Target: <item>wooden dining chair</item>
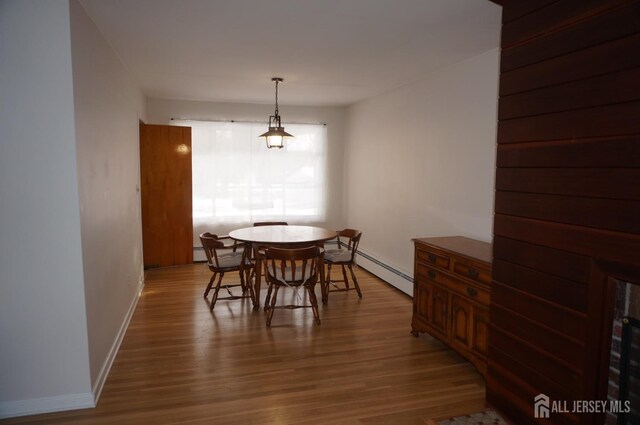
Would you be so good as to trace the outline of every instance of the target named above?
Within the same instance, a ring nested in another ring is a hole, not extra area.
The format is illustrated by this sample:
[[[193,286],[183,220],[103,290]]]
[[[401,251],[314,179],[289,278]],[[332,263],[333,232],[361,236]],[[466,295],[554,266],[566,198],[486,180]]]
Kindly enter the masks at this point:
[[[362,235],[361,231],[353,229],[345,229],[337,232],[338,249],[326,250],[324,254],[324,262],[327,266],[327,272],[325,280],[325,292],[323,300],[328,300],[328,292],[345,291],[356,289],[359,298],[363,297],[357,279],[353,270],[355,263],[355,258],[360,240]],[[331,274],[332,268],[335,264],[341,266],[343,278],[342,280],[331,280]],[[351,279],[354,287],[351,289],[345,267],[348,267],[351,275]],[[343,282],[344,286],[340,287],[335,283]],[[331,289],[332,285],[334,289]]]
[[[266,265],[266,279],[269,285],[265,307],[267,314],[266,325],[270,326],[275,309],[288,309],[311,308],[317,325],[321,323],[319,316],[318,303],[314,290],[318,279],[321,262],[321,248],[314,246],[295,249],[267,248],[261,254]],[[298,304],[276,306],[278,292],[283,287],[293,288],[297,296],[297,289],[301,288],[308,293],[310,305]]]
[[[207,297],[217,277],[217,282],[215,288],[213,297],[211,301],[210,310],[213,310],[218,299],[234,300],[248,298],[254,299],[253,289],[248,278],[253,267],[253,263],[246,258],[244,250],[238,248],[244,248],[244,244],[236,242],[227,236],[219,236],[206,232],[199,235],[204,250],[207,257],[207,266],[213,272],[204,294],[205,299]],[[222,280],[225,273],[239,271],[240,283],[222,284]],[[234,295],[230,289],[234,287],[240,287],[242,290],[242,295]],[[219,291],[223,286],[230,296],[224,297],[219,297]]]
[[[279,221],[275,221],[271,222],[254,222],[252,227],[273,226],[288,226],[288,223],[283,221],[277,222]],[[253,251],[252,252],[252,261],[255,263],[256,256],[258,255],[257,250],[265,247],[254,247]],[[254,279],[254,274],[252,274],[250,279]],[[262,271],[263,275],[264,277],[264,271],[263,273]],[[255,273],[255,269],[254,272]]]

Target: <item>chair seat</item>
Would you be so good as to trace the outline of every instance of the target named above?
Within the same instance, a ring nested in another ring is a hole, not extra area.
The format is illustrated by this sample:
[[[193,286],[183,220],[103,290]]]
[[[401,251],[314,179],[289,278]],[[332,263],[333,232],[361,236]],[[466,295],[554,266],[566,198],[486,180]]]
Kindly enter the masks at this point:
[[[242,263],[243,253],[241,252],[232,252],[218,255],[218,260],[219,268],[229,268],[238,267]],[[215,265],[209,264],[210,267]]]
[[[269,266],[268,271],[269,277],[273,277],[282,283],[287,286],[298,286],[302,285],[312,277],[314,276],[309,274],[308,270],[304,280],[300,279],[302,276],[299,270],[296,271],[296,279],[294,282],[293,278],[292,267],[285,267],[284,277],[281,268],[276,269],[274,276],[273,270]]]
[[[334,250],[327,250],[324,255],[324,261],[337,263],[338,262],[347,262],[351,261],[351,256],[352,256],[351,252],[347,250],[342,250],[336,249]]]

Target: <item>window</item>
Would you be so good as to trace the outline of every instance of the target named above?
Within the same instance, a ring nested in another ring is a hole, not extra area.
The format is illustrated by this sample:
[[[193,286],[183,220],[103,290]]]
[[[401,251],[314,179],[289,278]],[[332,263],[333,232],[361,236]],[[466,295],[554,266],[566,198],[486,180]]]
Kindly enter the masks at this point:
[[[286,124],[286,130],[295,136],[282,150],[267,149],[265,141],[257,136],[266,130],[266,124],[226,122],[189,121],[178,124],[192,126],[193,225],[197,244],[197,234],[206,231],[225,233],[235,228],[248,226],[257,221],[289,221],[293,223],[318,222],[324,221],[326,213],[326,125]]]

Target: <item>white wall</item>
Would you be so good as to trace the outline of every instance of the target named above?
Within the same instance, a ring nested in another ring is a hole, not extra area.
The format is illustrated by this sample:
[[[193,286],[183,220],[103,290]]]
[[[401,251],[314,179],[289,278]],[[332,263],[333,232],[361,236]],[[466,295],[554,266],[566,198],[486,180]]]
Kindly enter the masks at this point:
[[[0,255],[0,417],[31,412],[91,406],[93,402],[89,373],[78,190],[77,180],[69,14],[68,0],[5,0],[0,3]]]
[[[423,79],[381,95],[350,106],[348,110],[345,173],[346,225],[363,230],[361,249],[383,263],[409,276],[413,276],[413,237],[460,235],[487,241],[491,241],[494,191],[494,175],[496,147],[497,96],[499,51],[495,49],[432,74]],[[413,289],[407,279],[391,282],[409,294]]]
[[[0,58],[0,107],[0,242],[0,417],[12,416],[93,406],[107,374],[136,303],[142,280],[142,252],[139,194],[138,118],[145,118],[146,100],[77,0],[9,0],[0,3]]]
[[[70,0],[74,103],[75,107],[75,127],[82,249],[91,381],[96,395],[100,391],[136,303],[143,279],[143,270],[139,190],[139,151],[138,118],[145,119],[146,100],[138,87],[77,0]]]
[[[327,197],[327,216],[324,222],[310,223],[332,229],[344,228],[343,178],[343,163],[346,108],[338,107],[286,106],[279,105],[279,113],[283,118],[283,122],[302,123],[326,123],[328,148],[327,155],[328,168]],[[148,115],[148,123],[153,124],[170,124],[172,117],[176,118],[228,120],[245,121],[266,121],[273,112],[274,104],[252,104],[222,103],[161,99],[148,99],[147,107]]]

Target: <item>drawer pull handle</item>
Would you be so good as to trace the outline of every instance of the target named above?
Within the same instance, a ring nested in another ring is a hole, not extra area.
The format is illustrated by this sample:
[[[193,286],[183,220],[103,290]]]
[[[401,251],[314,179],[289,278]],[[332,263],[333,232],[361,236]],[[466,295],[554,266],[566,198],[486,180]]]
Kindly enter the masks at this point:
[[[471,297],[476,297],[477,295],[477,291],[476,289],[471,287],[467,287],[467,294]]]
[[[429,270],[428,273],[428,277],[432,279],[434,279],[436,276],[436,272],[432,270]]]
[[[470,276],[472,278],[477,278],[479,274],[478,270],[474,268],[469,268],[468,271],[468,276]]]
[[[436,259],[436,256],[433,254],[428,254],[428,258],[431,262],[435,263]]]

